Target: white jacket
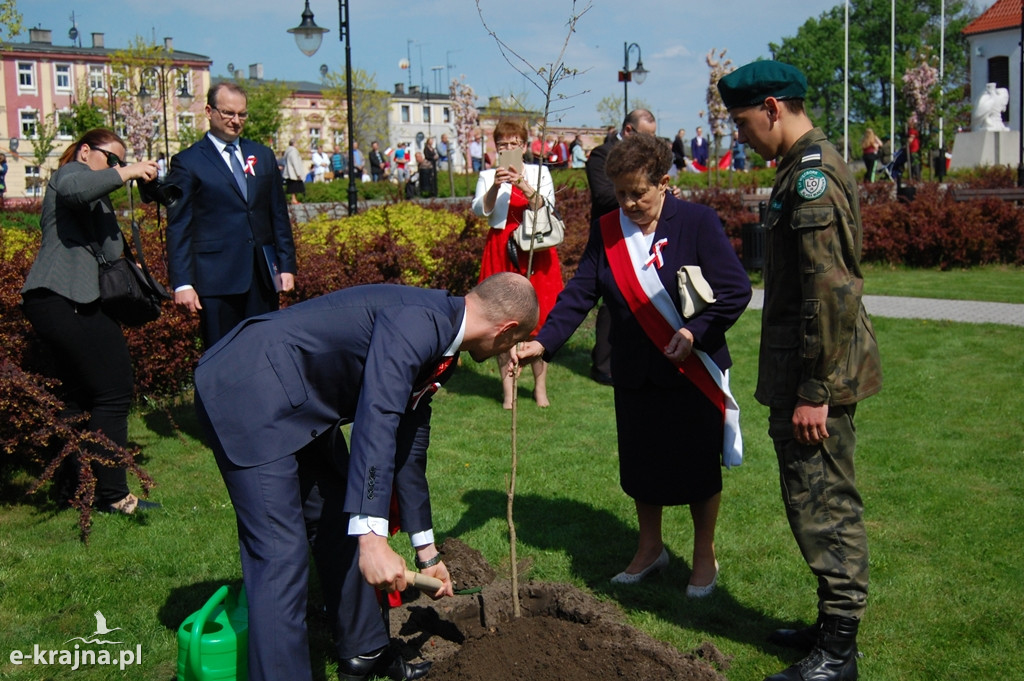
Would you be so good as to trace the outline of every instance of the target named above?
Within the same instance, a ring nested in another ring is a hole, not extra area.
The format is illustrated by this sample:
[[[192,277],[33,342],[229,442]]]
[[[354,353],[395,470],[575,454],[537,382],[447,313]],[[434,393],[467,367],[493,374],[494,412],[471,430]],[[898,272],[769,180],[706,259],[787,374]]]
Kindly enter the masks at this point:
[[[487,217],[490,227],[496,229],[505,229],[512,189],[512,184],[505,183],[500,185],[493,210],[488,214],[484,209],[484,197],[494,182],[496,170],[490,169],[480,172],[472,205],[474,213],[483,217]],[[550,206],[554,207],[555,203],[553,180],[547,167],[530,164],[524,164],[523,175],[528,185],[537,189]],[[540,182],[538,186],[538,169],[540,173]]]

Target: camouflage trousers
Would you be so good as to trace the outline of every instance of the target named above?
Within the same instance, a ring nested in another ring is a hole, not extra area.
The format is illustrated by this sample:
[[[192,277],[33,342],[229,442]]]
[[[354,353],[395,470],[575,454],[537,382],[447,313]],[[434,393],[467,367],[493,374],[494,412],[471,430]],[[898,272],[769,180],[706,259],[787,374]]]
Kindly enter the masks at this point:
[[[781,491],[791,529],[805,560],[818,581],[818,607],[820,613],[860,619],[866,605],[869,569],[867,540],[863,516],[863,504],[855,484],[854,458],[856,439],[854,420],[856,405],[830,408],[826,425],[829,437],[820,445],[800,445],[793,436],[792,410],[772,409],[769,418],[769,433],[774,443],[779,465]]]

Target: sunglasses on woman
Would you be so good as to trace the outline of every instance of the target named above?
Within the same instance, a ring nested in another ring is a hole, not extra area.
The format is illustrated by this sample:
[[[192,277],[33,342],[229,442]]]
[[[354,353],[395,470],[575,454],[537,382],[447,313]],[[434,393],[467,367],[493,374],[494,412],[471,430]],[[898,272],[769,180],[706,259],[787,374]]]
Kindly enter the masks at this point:
[[[126,167],[127,163],[111,151],[99,148],[93,148],[97,151],[105,153],[108,167],[116,167],[114,166]]]

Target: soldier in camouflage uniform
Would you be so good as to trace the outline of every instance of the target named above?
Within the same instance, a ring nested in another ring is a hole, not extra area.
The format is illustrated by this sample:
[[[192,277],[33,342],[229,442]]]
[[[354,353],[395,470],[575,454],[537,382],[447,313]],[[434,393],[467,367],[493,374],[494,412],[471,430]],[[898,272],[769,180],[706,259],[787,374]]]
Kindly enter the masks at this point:
[[[854,459],[856,402],[881,390],[881,370],[874,332],[861,301],[863,281],[859,263],[862,231],[856,182],[841,156],[802,109],[807,80],[796,68],[772,60],[748,64],[722,78],[717,85],[737,129],[738,141],[749,144],[766,159],[780,159],[766,219],[767,245],[764,274],[765,294],[756,399],[770,407],[769,428],[779,463],[781,488],[789,522],[801,552],[818,581],[818,621],[802,630],[778,630],[771,637],[776,642],[810,650],[807,657],[767,681],[851,681],[857,678],[856,632],[867,601],[868,555],[862,501],[855,485]]]

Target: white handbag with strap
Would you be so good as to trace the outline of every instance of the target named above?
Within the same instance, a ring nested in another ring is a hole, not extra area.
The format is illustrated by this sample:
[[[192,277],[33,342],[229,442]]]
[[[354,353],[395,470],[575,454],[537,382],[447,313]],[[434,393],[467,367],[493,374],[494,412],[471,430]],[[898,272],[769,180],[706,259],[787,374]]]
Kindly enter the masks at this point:
[[[692,265],[684,265],[677,271],[677,277],[681,311],[684,319],[689,319],[700,313],[710,304],[717,302],[710,285],[703,276],[700,266]]]

